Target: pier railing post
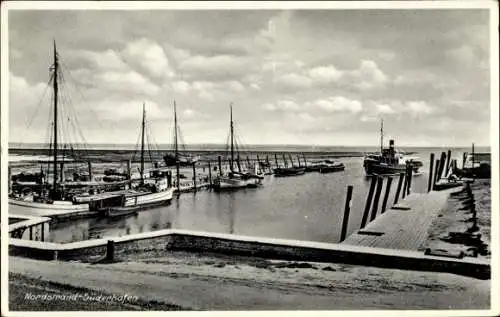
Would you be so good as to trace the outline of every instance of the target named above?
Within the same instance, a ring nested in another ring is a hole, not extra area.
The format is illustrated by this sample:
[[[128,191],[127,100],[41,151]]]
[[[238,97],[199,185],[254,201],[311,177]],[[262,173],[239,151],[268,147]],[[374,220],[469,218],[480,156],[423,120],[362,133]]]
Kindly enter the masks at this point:
[[[428,188],[427,192],[430,192],[432,189],[433,181],[432,183],[433,178],[433,174],[434,160],[434,153],[431,153],[430,156],[430,162],[428,181]]]
[[[115,242],[113,240],[109,240],[107,241],[106,254],[106,260],[110,262],[113,262],[114,260]]]
[[[395,197],[394,201],[394,205],[396,205],[398,203],[400,194],[402,187],[405,176],[404,176],[405,174],[404,173],[400,173],[400,175],[397,188]]]
[[[384,213],[386,209],[387,203],[389,197],[391,186],[393,179],[392,177],[389,177],[387,180],[385,193],[384,196],[382,205],[381,210],[381,214],[383,214]]]
[[[377,181],[377,185],[373,202],[371,217],[370,218],[370,222],[374,220],[376,218],[376,214],[378,210],[378,207],[381,193],[383,185],[384,179],[383,177],[379,176]]]
[[[344,213],[341,231],[340,242],[344,241],[346,237],[348,225],[349,216],[351,207],[351,203],[353,188],[353,186],[349,185],[347,189],[347,193],[344,211]]]
[[[413,165],[414,164],[410,163],[408,165],[408,174],[407,179],[408,177],[407,186],[407,195],[408,197],[411,193],[412,180],[413,172]]]
[[[363,215],[361,224],[360,229],[363,229],[366,225],[368,218],[369,213],[372,200],[375,188],[375,186],[377,182],[377,175],[373,175],[371,181],[371,183],[368,194],[365,204],[365,207]]]

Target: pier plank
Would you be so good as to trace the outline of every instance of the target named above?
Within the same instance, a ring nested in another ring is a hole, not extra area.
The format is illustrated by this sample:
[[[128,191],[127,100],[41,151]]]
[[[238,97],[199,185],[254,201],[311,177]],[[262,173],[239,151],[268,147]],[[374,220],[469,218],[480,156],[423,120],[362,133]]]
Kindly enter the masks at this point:
[[[452,189],[443,191],[433,191],[425,194],[413,193],[400,202],[410,207],[409,210],[388,209],[384,214],[378,214],[374,221],[370,222],[362,231],[381,232],[385,234],[379,235],[371,235],[363,234],[358,231],[347,237],[343,244],[403,250],[419,250],[425,242],[428,230],[433,220],[445,206],[449,194],[457,189]]]

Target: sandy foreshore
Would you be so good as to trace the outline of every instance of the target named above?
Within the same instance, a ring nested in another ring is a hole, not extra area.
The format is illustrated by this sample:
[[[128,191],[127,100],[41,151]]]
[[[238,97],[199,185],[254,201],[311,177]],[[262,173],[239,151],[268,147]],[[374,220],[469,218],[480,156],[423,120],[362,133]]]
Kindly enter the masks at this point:
[[[212,310],[331,310],[348,309],[355,310],[378,309],[490,309],[490,282],[446,273],[417,272],[337,264],[302,262],[274,261],[264,259],[179,252],[171,252],[159,257],[135,257],[128,261],[109,264],[96,264],[52,261],[48,262],[14,257],[10,257],[10,309],[31,310],[42,310],[47,307],[42,303],[31,300],[27,303],[22,292],[45,293],[45,283],[49,281],[52,288],[62,288],[68,292],[86,290],[108,294],[136,296],[142,304],[131,305],[133,309],[151,309],[149,303],[161,303],[162,307],[177,309]],[[50,308],[56,310],[110,310],[107,306],[70,305],[57,301],[51,303]],[[26,291],[26,278],[34,286]],[[120,306],[116,309],[127,309],[128,306]]]

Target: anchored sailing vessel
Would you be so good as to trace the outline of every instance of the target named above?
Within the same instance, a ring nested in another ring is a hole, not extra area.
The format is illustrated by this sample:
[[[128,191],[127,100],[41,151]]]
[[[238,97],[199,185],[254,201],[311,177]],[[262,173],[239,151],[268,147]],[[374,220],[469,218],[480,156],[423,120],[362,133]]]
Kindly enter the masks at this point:
[[[61,79],[61,70],[55,40],[54,43],[54,62],[51,68],[51,80],[53,91],[53,140],[51,140],[53,147],[52,155],[53,163],[52,185],[48,183],[48,174],[42,172],[34,175],[36,179],[35,182],[34,191],[29,190],[29,187],[22,188],[24,175],[12,178],[15,179],[13,186],[17,185],[21,187],[20,192],[14,193],[9,197],[9,206],[16,206],[17,212],[34,215],[45,215],[49,212],[60,212],[58,213],[70,212],[89,211],[89,205],[84,203],[82,204],[73,203],[65,188],[63,170],[62,165],[60,171],[58,171],[59,164],[63,163],[59,161],[58,132],[59,96],[59,82]],[[85,182],[80,182],[77,186],[85,185]]]
[[[173,192],[171,171],[167,169],[157,167],[149,171],[149,177],[145,179],[144,157],[145,147],[145,123],[146,115],[145,106],[143,103],[143,111],[141,137],[140,183],[134,189],[104,193],[92,196],[90,203],[90,211],[98,211],[109,217],[116,217],[135,213],[139,210],[162,205],[170,203],[173,197]]]
[[[177,166],[178,163],[181,166],[191,166],[199,160],[199,157],[184,153],[179,152],[179,135],[180,130],[178,126],[176,107],[176,103],[174,99],[174,153],[167,153],[163,156],[166,166]]]
[[[383,148],[383,119],[381,122],[381,137],[380,152],[365,155],[363,165],[366,175],[370,176],[375,174],[380,175],[386,175],[404,172],[406,169],[406,164],[411,164],[414,173],[418,173],[422,163],[417,157],[409,157],[395,149],[394,140],[389,140],[389,148]]]
[[[234,168],[235,156],[234,124],[232,113],[232,103],[230,106],[230,172],[226,175],[224,175],[222,170],[219,170],[220,174],[214,181],[213,185],[215,190],[235,189],[239,188],[254,187],[261,185],[263,176],[257,173],[257,169],[253,172],[250,171],[242,172],[239,160],[236,161],[238,168],[236,172]]]

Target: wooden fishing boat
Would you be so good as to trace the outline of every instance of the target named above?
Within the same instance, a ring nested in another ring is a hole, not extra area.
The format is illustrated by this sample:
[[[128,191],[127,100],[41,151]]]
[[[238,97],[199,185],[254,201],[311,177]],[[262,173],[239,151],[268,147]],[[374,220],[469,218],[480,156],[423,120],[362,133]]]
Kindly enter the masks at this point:
[[[27,186],[22,187],[23,183],[15,182],[11,186],[15,187],[20,184],[20,191],[10,193],[8,201],[10,206],[16,206],[16,213],[24,213],[32,215],[47,215],[50,211],[67,212],[89,211],[89,204],[76,204],[66,197],[63,184],[64,180],[62,169],[58,172],[60,161],[59,162],[58,126],[59,128],[58,116],[59,86],[62,75],[55,40],[53,48],[54,50],[54,62],[50,69],[51,73],[51,81],[53,92],[53,141],[51,139],[53,163],[52,161],[53,171],[52,184],[48,184],[48,179],[43,175],[39,175],[39,186],[36,187],[37,193],[30,192],[25,196]],[[9,175],[9,186],[11,182]]]
[[[329,160],[325,160],[325,164],[321,166],[320,165],[319,172],[322,173],[331,173],[335,172],[344,171],[345,169],[345,167],[343,163],[339,162],[334,162]]]
[[[301,175],[305,174],[306,168],[304,167],[279,167],[274,169],[274,176],[278,177],[295,176]]]
[[[254,187],[259,187],[262,183],[263,175],[247,171],[245,172],[242,171],[239,160],[236,161],[238,167],[238,171],[235,171],[234,167],[235,157],[235,149],[234,126],[233,118],[232,113],[232,103],[230,106],[230,172],[224,175],[222,170],[220,168],[220,175],[216,177],[213,184],[213,188],[218,191],[223,190],[228,190],[241,188]]]

